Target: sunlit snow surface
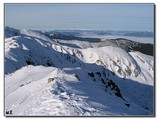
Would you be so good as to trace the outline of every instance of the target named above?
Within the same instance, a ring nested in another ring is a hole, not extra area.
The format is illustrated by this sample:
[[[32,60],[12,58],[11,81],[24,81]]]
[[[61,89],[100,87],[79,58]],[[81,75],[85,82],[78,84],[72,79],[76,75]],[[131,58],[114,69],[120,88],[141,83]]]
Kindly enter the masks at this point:
[[[62,44],[56,40],[52,40],[46,37],[43,33],[29,30],[21,30],[17,36],[14,35],[16,30],[12,28],[5,39],[5,111],[12,111],[12,114],[4,114],[7,116],[136,116],[154,116],[154,60],[153,56],[146,55],[137,51],[127,52],[118,47],[108,46],[96,48],[93,46],[85,48],[86,42],[72,41],[72,44],[79,46],[85,46],[83,47],[76,47],[69,44]],[[115,95],[114,91],[110,89],[106,89],[106,85],[111,79],[119,88],[124,99],[121,98]],[[48,83],[48,78],[54,78],[54,81]],[[94,80],[89,74],[91,71],[94,75]],[[101,77],[96,73],[101,72]],[[101,80],[103,77],[105,85]],[[126,104],[130,104],[129,108]],[[90,45],[89,41],[87,45]]]

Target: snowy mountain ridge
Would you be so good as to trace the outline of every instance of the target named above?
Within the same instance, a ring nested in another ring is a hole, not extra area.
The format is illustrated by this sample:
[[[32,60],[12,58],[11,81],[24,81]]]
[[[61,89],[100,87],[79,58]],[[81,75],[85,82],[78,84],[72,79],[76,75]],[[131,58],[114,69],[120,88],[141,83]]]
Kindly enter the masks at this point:
[[[50,116],[62,115],[71,116],[69,115],[102,116],[100,115],[107,116],[140,115],[153,115],[154,113],[153,99],[154,95],[154,63],[153,56],[146,55],[137,51],[127,52],[120,48],[121,47],[111,46],[95,47],[83,49],[78,47],[73,47],[69,44],[60,43],[58,39],[51,39],[46,36],[42,32],[29,30],[18,30],[8,28],[5,32],[6,36],[5,41],[5,110],[8,111],[12,110],[13,115],[52,115]],[[54,82],[47,83],[48,78],[54,78]],[[83,43],[79,41],[78,45]]]

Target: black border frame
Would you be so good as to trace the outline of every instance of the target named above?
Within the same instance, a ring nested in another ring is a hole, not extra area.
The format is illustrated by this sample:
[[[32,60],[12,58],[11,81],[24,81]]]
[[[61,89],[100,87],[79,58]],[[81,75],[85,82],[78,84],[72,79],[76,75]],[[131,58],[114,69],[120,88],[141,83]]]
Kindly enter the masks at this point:
[[[3,87],[4,85],[4,90],[3,94],[4,100],[3,98],[4,102],[3,101],[4,114],[3,112],[4,117],[10,118],[11,117],[19,118],[22,117],[20,118],[28,117],[33,118],[38,117],[36,118],[44,117],[42,118],[47,117],[45,118],[55,117],[59,118],[68,117],[66,118],[72,117],[89,118],[93,117],[97,118],[98,117],[102,118],[121,117],[131,117],[138,118],[136,117],[143,118],[141,117],[148,118],[148,117],[152,118],[156,117],[156,4],[154,3],[71,3],[73,2],[65,3],[26,3],[28,2],[22,3],[13,3],[9,2],[11,3],[3,3],[3,11],[4,15],[3,22],[4,20],[3,25],[4,25],[3,28],[4,31],[3,38],[5,40],[5,6],[7,4],[153,4],[153,10],[154,8],[153,13],[154,11],[153,16],[154,21],[153,19],[154,24],[153,22],[154,30],[153,28],[154,35],[153,40],[154,38],[154,45],[153,43],[154,48],[153,50],[154,66],[154,78],[153,76],[154,80],[153,99],[154,104],[153,102],[154,108],[153,115],[147,115],[149,116],[141,115],[125,115],[127,116],[123,115],[109,116],[105,115],[107,116],[51,116],[53,115],[49,116],[37,115],[38,116],[34,115],[20,116],[12,115],[8,115],[8,116],[4,113],[6,112],[5,109],[5,73],[3,73],[4,82]],[[5,55],[5,41],[4,41],[3,40],[4,48],[3,47],[4,52],[3,63],[4,63],[5,60],[4,61]],[[5,64],[4,64],[3,65],[4,69],[2,70],[5,70]]]

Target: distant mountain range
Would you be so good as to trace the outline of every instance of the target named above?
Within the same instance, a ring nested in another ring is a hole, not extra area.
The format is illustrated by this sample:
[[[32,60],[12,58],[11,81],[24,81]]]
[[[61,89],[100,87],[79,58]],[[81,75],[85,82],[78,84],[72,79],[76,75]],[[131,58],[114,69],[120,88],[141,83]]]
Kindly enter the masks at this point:
[[[81,37],[77,37],[70,34],[68,36],[67,34],[62,32],[63,33],[59,33],[55,32],[57,33],[45,33],[45,35],[51,39],[55,39],[68,40],[72,40],[87,41],[91,43],[93,46],[93,43],[96,47],[100,47],[112,45],[120,47],[128,52],[133,51],[138,51],[148,55],[152,55],[153,57],[154,50],[153,52],[154,48],[153,44],[147,43],[142,43],[133,41],[123,38],[110,39],[106,39],[106,40],[102,42],[100,38],[92,38],[86,37],[88,38]],[[72,43],[72,41],[69,42]]]
[[[154,33],[153,32],[145,31],[119,31],[103,30],[54,30],[49,32],[47,32],[51,34],[54,33],[60,33],[66,35],[81,36],[79,35],[87,34],[102,35],[117,35],[126,36],[141,37],[146,37],[151,38],[149,37],[154,37]]]

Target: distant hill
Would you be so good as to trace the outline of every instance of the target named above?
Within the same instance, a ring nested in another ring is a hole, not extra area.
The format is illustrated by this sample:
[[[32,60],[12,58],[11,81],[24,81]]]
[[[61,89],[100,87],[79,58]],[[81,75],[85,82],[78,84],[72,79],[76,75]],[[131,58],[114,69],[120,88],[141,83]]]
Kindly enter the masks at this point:
[[[98,47],[107,46],[111,45],[112,46],[117,46],[123,49],[128,52],[134,51],[138,51],[143,53],[149,55],[153,56],[154,54],[154,45],[149,43],[143,43],[137,42],[123,38],[118,38],[114,39],[106,39],[105,41],[97,43],[98,44],[93,44]]]

